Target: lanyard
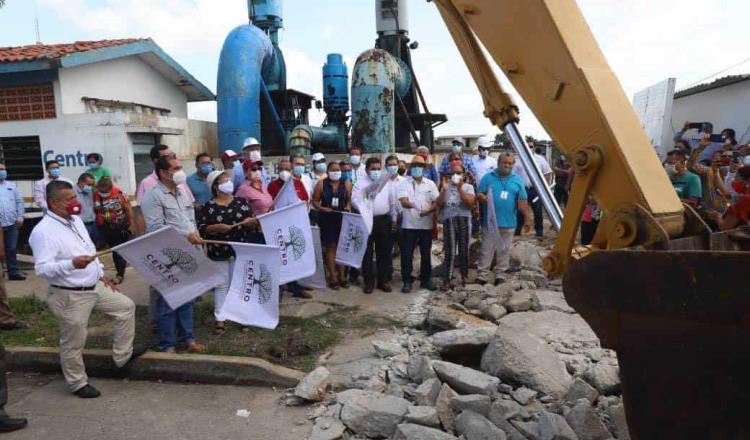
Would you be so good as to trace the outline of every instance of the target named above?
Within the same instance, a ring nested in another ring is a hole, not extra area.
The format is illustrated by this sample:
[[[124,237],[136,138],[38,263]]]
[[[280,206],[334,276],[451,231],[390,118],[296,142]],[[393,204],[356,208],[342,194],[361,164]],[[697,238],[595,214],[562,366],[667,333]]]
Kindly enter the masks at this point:
[[[72,231],[84,245],[87,245],[87,243],[83,236],[79,233],[77,229],[72,222],[65,223],[57,218],[47,215],[51,218]]]

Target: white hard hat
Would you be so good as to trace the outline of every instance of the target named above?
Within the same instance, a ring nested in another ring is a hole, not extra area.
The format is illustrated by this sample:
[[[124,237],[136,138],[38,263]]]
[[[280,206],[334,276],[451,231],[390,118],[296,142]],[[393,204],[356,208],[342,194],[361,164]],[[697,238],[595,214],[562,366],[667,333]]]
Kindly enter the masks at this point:
[[[745,155],[742,159],[742,162],[743,166],[747,166],[750,165],[750,155],[746,156]]]
[[[457,137],[455,138],[454,138],[452,142],[458,143],[462,145],[466,144],[465,143],[463,139],[464,138]]]
[[[486,135],[482,135],[484,136],[480,136],[477,140],[477,148],[492,148],[494,145],[494,138],[491,137]]]
[[[325,158],[325,157],[322,153],[318,152],[312,155],[312,160],[315,161],[324,160]]]
[[[256,145],[260,145],[260,143],[256,138],[252,137],[249,137],[245,139],[243,145],[243,149],[247,147]]]

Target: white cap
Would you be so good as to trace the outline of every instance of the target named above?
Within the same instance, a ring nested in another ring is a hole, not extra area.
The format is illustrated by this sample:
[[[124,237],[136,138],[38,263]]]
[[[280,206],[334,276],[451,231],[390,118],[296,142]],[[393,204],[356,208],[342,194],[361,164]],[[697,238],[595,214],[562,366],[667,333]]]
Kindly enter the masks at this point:
[[[750,166],[750,155],[746,156],[745,155],[742,159],[742,162],[743,166]]]
[[[455,138],[454,138],[452,142],[456,142],[462,144],[460,145],[465,145],[463,138],[457,137]]]
[[[249,137],[245,139],[243,145],[243,149],[247,148],[247,147],[256,145],[260,145],[259,141],[255,138],[253,137]]]
[[[315,161],[324,160],[325,158],[325,157],[322,153],[318,152],[312,155],[312,160]]]
[[[209,190],[211,189],[213,184],[218,177],[222,175],[226,171],[222,171],[217,170],[210,172],[207,177],[206,182],[209,188]]]
[[[429,153],[429,149],[428,147],[424,145],[421,145],[417,147],[416,151],[417,153],[421,151],[425,151],[425,152]]]
[[[480,136],[477,140],[477,148],[492,148],[494,145],[494,139],[487,135],[482,135],[484,136]]]

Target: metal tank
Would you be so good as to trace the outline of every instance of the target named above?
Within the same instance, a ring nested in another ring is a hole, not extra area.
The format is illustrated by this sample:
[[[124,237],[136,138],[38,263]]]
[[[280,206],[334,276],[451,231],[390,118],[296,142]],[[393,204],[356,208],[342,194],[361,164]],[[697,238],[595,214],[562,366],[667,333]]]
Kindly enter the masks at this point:
[[[352,108],[351,137],[352,135],[352,145],[363,147],[365,153],[391,153],[395,151],[396,144],[395,133],[395,106],[396,94],[409,90],[408,77],[397,59],[384,50],[378,49],[371,49],[362,53],[358,58],[353,69],[351,90]]]
[[[375,0],[376,12],[376,23],[377,33],[385,35],[404,34],[408,34],[408,0]]]
[[[273,62],[274,52],[272,42],[263,30],[251,24],[244,24],[233,29],[224,41],[220,55],[217,82],[217,117],[219,153],[230,149],[239,152],[246,137],[261,138],[261,119],[260,108],[262,73],[263,66]]]

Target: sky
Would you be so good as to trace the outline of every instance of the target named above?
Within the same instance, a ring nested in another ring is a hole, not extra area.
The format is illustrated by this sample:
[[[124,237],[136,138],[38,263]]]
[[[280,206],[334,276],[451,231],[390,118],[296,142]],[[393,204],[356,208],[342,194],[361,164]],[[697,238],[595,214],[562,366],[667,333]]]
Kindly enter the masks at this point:
[[[750,58],[746,21],[750,14],[750,2],[742,0],[576,0],[629,99],[642,89],[670,77],[677,78],[677,90],[703,80],[730,74],[750,72]],[[248,22],[246,0],[6,0],[6,6],[0,10],[0,46],[17,46],[36,43],[35,18],[38,18],[40,39],[46,44],[127,37],[150,37],[201,82],[215,92],[218,58],[224,38],[235,26]],[[280,41],[288,67],[288,87],[322,97],[321,69],[327,53],[342,53],[351,71],[358,54],[373,46],[376,36],[373,0],[284,0],[284,29]],[[449,122],[437,128],[437,135],[490,134],[498,132],[482,114],[482,100],[434,5],[423,0],[409,0],[409,36],[420,44],[413,54],[414,68],[431,112],[447,114]],[[524,102],[514,93],[521,106],[521,131],[540,139],[549,138]],[[216,105],[212,103],[190,103],[189,117],[216,121]],[[324,117],[322,111],[311,109],[311,124],[318,125]],[[502,77],[502,85],[515,92]]]

